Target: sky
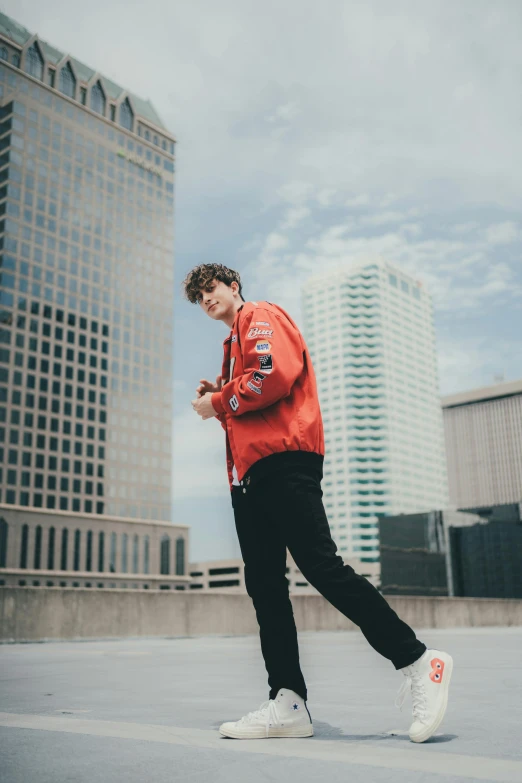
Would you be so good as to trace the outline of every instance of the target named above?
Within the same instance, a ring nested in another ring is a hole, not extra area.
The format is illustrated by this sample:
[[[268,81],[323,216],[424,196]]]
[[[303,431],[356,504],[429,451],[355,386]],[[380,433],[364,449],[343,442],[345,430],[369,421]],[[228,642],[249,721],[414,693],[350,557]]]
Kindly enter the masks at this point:
[[[149,98],[177,140],[175,202],[174,451],[174,520],[191,525],[191,560],[239,556],[224,464],[224,434],[216,420],[200,421],[189,405],[200,378],[214,379],[221,367],[221,344],[228,330],[182,299],[181,280],[197,263],[220,262],[241,272],[246,299],[276,301],[301,323],[300,286],[311,274],[379,256],[418,278],[433,295],[441,395],[522,377],[522,105],[520,89],[522,70],[522,4],[517,0],[322,0],[255,0],[177,0],[90,0],[89,4],[59,0],[3,0],[1,9],[41,37],[139,95]]]

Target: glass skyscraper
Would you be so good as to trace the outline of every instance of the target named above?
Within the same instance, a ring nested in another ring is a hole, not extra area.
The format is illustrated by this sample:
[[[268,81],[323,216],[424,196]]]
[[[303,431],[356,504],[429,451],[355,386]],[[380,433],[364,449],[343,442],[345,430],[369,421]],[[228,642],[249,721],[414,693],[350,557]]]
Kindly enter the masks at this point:
[[[172,396],[174,140],[149,102],[135,96],[73,58],[57,50],[0,13],[0,503],[165,521],[171,520],[171,438]]]

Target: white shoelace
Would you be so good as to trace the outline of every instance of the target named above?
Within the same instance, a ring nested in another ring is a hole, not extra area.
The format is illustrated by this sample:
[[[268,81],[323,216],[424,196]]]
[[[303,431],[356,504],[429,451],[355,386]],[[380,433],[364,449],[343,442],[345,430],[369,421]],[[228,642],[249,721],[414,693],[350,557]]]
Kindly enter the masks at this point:
[[[408,691],[411,691],[412,703],[412,710],[414,718],[422,721],[426,716],[427,712],[427,699],[422,676],[417,673],[412,675],[407,675],[398,692],[395,702],[395,706],[402,710],[403,705]]]
[[[266,736],[268,737],[269,733],[270,723],[274,726],[276,721],[275,708],[275,703],[271,700],[266,700],[257,710],[250,712],[237,722],[246,725],[255,721],[266,720]]]

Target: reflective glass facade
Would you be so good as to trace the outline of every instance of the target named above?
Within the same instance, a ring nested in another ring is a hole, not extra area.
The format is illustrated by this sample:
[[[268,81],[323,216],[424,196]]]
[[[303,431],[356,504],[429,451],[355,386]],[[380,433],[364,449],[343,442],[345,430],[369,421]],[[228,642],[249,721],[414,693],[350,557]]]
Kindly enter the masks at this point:
[[[77,84],[74,99],[59,92],[64,80],[49,78],[52,70],[46,63],[43,74],[29,75],[23,50],[19,67],[0,59],[0,502],[44,508],[169,521],[171,516],[172,339],[173,323],[173,205],[174,139],[163,129],[158,144],[145,140],[159,131],[125,100],[104,118],[90,108],[90,85]],[[118,124],[121,114],[130,130]]]

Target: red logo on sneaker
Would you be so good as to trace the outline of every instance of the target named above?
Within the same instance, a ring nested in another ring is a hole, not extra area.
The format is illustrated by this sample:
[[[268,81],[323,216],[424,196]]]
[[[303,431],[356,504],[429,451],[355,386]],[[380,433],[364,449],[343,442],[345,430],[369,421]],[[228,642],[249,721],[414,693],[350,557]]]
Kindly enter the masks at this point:
[[[444,670],[444,662],[437,658],[436,658],[431,661],[431,666],[433,670],[429,675],[430,679],[435,683],[441,683],[442,681]]]

